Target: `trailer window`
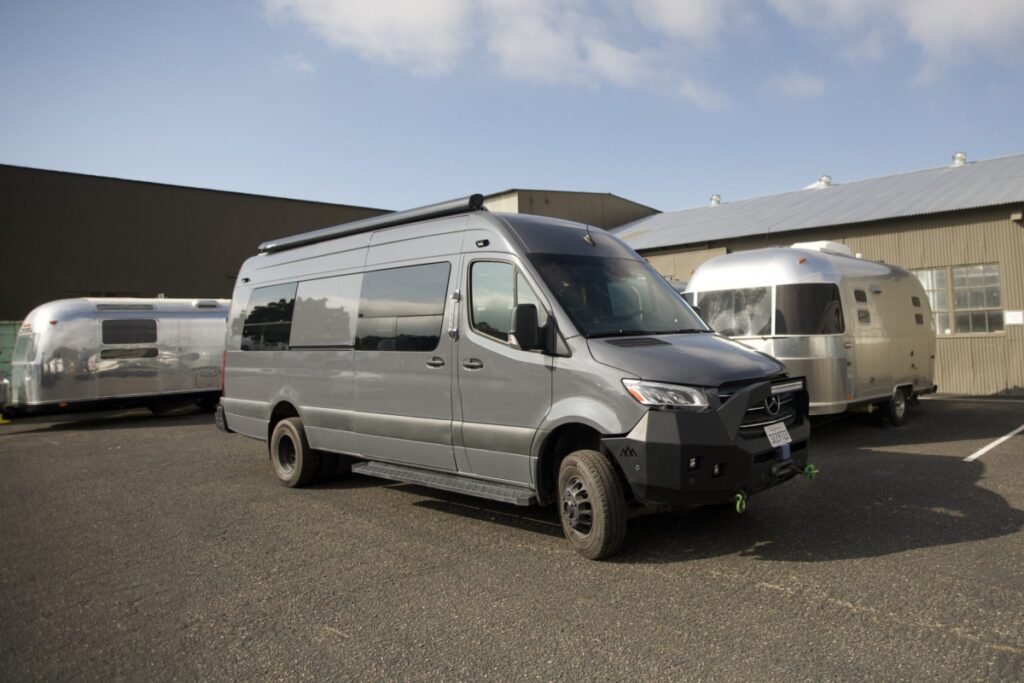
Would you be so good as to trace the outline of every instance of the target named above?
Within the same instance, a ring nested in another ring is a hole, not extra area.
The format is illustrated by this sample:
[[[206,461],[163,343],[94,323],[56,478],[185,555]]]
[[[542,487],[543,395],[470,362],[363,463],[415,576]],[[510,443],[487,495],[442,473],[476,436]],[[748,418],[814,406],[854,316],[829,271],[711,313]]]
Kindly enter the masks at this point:
[[[102,344],[134,344],[157,343],[157,323],[155,319],[114,319],[102,321]]]
[[[859,303],[867,303],[867,296],[865,290],[855,289],[854,292],[855,301]]]
[[[36,351],[36,335],[31,332],[19,332],[16,340],[14,352],[12,359],[13,362],[31,362],[35,359]]]
[[[362,274],[348,275],[300,282],[297,291],[290,341],[290,348],[353,347],[356,332],[357,310],[362,279]]]
[[[777,285],[776,290],[775,335],[803,335],[840,334],[845,331],[845,327],[838,286],[834,284],[809,284]]]
[[[769,335],[771,331],[771,302],[770,287],[698,292],[697,303],[708,325],[716,331],[727,336]]]
[[[296,282],[253,289],[243,327],[241,347],[242,351],[266,351],[283,350],[288,348],[296,289]]]
[[[451,264],[445,262],[367,272],[363,276],[356,329],[355,349],[383,351],[433,351],[439,344]]]

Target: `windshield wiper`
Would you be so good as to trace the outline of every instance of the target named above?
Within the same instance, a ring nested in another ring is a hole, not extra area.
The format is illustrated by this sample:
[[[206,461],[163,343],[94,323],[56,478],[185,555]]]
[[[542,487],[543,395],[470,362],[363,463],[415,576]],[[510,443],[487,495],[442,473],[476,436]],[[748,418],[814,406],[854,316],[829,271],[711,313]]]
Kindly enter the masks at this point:
[[[700,333],[712,332],[711,330],[693,329],[679,329],[677,330],[623,330],[599,332],[586,335],[589,338],[615,337],[622,336],[645,336],[675,334]]]
[[[614,331],[609,331],[586,334],[587,338],[615,337],[620,336],[640,336],[654,334],[658,333],[642,330],[616,330]]]

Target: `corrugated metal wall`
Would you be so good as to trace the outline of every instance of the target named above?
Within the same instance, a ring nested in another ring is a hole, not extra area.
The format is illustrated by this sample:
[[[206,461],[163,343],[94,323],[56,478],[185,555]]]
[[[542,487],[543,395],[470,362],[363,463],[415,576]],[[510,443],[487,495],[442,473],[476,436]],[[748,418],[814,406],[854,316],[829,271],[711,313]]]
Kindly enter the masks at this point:
[[[830,240],[843,243],[868,259],[881,260],[911,269],[993,263],[999,263],[1002,310],[1024,310],[1024,225],[1011,219],[1011,214],[1022,209],[1018,205],[945,213],[913,218],[825,228],[722,241],[697,249],[662,250],[644,254],[658,271],[686,281],[688,275],[679,271],[679,264],[698,264],[721,253],[724,248],[736,251],[772,246],[787,246],[797,241]],[[937,382],[941,392],[977,395],[1005,394],[1024,395],[1024,325],[1009,325],[1003,333],[939,336],[937,344]]]
[[[518,212],[522,213],[560,218],[581,222],[605,229],[610,229],[658,213],[655,209],[639,204],[611,194],[578,192],[526,190],[518,190]]]

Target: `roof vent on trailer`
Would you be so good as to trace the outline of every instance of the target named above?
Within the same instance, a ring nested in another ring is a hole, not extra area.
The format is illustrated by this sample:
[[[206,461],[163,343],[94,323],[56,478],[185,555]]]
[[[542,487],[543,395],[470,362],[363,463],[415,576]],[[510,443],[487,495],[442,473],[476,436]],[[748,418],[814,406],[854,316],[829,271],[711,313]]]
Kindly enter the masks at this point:
[[[825,253],[849,256],[853,257],[853,252],[849,247],[843,244],[831,241],[821,240],[823,241],[800,242],[792,244],[792,248],[797,248],[817,251]]]
[[[709,206],[719,206],[721,203],[721,195],[717,194],[712,194],[710,197],[710,202]]]
[[[967,154],[961,151],[958,151],[952,155],[952,167],[960,167],[966,165],[967,161]]]

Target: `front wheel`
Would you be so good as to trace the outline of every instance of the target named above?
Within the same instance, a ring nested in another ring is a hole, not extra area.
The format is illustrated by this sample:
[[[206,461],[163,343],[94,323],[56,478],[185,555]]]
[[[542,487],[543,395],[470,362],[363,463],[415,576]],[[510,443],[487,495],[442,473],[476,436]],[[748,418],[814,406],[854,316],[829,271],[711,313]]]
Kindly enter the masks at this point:
[[[897,388],[892,397],[886,405],[887,411],[887,416],[892,425],[896,427],[904,425],[907,420],[907,412],[908,406],[905,393],[902,389]]]
[[[319,453],[310,448],[306,437],[301,419],[296,416],[279,421],[273,431],[269,446],[270,458],[275,474],[282,485],[295,488],[305,486],[313,482],[319,471]]]
[[[621,548],[625,538],[627,522],[626,504],[621,482],[610,462],[599,452],[592,450],[580,450],[568,455],[560,465],[558,481],[560,516],[564,535],[576,552],[589,559],[601,559],[611,556]]]

